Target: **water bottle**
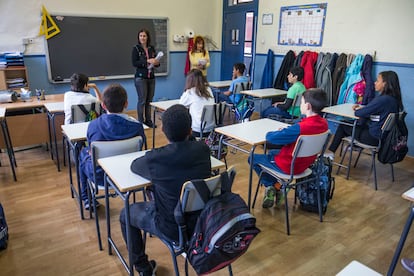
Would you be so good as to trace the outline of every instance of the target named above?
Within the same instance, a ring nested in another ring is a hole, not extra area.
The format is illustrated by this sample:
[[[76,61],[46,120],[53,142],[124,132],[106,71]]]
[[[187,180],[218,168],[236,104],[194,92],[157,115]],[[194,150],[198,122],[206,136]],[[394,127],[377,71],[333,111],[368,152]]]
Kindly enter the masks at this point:
[[[39,102],[41,98],[41,90],[39,89],[35,89],[36,93],[36,96],[38,100]]]

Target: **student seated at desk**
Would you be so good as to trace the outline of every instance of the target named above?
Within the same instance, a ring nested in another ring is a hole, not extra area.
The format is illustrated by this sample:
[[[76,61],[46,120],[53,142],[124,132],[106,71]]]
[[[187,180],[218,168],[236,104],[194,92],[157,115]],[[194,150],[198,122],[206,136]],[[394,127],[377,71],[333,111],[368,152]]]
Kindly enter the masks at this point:
[[[141,135],[145,142],[146,138],[144,132],[143,125],[134,118],[122,113],[128,105],[126,90],[119,84],[110,84],[104,91],[102,97],[102,108],[108,111],[89,123],[87,134],[88,145],[95,141],[110,141],[126,139]],[[91,153],[89,146],[82,149],[79,157],[81,189],[81,197],[84,202],[84,206],[88,210],[90,206],[88,200],[87,183],[87,179],[93,179],[93,169]],[[104,185],[104,174],[102,169],[98,167],[96,178],[99,185]]]
[[[276,145],[283,145],[280,150],[273,150],[266,154],[255,154],[253,167],[259,176],[261,172],[261,167],[257,164],[262,164],[275,170],[290,174],[290,168],[292,160],[292,153],[295,147],[297,139],[301,135],[306,135],[319,134],[328,130],[328,124],[326,120],[320,116],[321,110],[327,105],[327,96],[324,90],[315,88],[304,91],[302,96],[300,108],[301,112],[305,117],[299,122],[286,128],[269,132],[266,135],[266,142]],[[279,205],[283,199],[283,194],[279,189],[280,187],[274,178],[265,174],[260,181],[266,188],[262,208],[269,208],[273,206],[276,200]],[[295,174],[298,174],[306,170],[315,160],[317,156],[297,158],[295,165]]]
[[[285,101],[281,102],[276,102],[264,110],[262,112],[261,117],[266,119],[270,115],[279,115],[283,118],[291,119],[293,115],[295,117],[300,117],[300,109],[292,106],[294,100],[297,94],[303,93],[306,89],[302,82],[304,74],[304,69],[301,67],[294,67],[289,70],[289,73],[287,77],[289,84],[292,84],[288,90],[287,95]]]
[[[71,91],[69,91],[64,94],[64,104],[65,120],[65,124],[70,124],[72,117],[72,111],[71,109],[72,105],[85,104],[90,104],[101,100],[101,94],[96,84],[92,83],[88,83],[89,79],[86,75],[78,73],[74,73],[71,77]],[[95,92],[96,98],[90,94],[89,89],[92,88]]]
[[[224,102],[222,101],[232,104],[237,104],[243,96],[239,93],[241,91],[235,91],[236,85],[236,84],[241,83],[245,84],[245,88],[247,91],[248,87],[247,86],[249,82],[249,78],[247,76],[243,76],[246,68],[244,64],[242,63],[237,63],[233,65],[232,80],[228,91],[218,93],[218,102]]]
[[[187,181],[194,179],[203,179],[211,176],[210,149],[202,142],[188,140],[191,135],[191,117],[187,108],[178,104],[167,109],[162,116],[162,130],[169,141],[168,145],[148,151],[144,156],[133,161],[130,168],[133,172],[151,180],[154,200],[132,204],[130,208],[130,225],[126,226],[125,209],[121,210],[120,219],[121,227],[124,239],[126,242],[126,227],[128,227],[131,234],[132,257],[135,268],[143,276],[154,275],[157,267],[155,260],[148,260],[143,243],[141,230],[148,232],[160,237],[166,237],[173,240],[178,241],[178,227],[174,218],[174,209],[180,197],[182,185]]]
[[[352,108],[355,110],[355,115],[360,118],[355,130],[355,139],[362,143],[370,145],[377,146],[381,135],[381,128],[390,113],[397,113],[404,109],[402,102],[400,85],[398,75],[393,71],[384,71],[379,73],[375,82],[375,90],[380,93],[365,106],[356,105]],[[335,152],[342,142],[342,138],[352,135],[352,127],[340,124],[337,129],[331,144],[328,149],[330,151],[325,154],[333,160]]]
[[[189,108],[192,120],[192,131],[194,137],[199,137],[201,130],[200,128],[201,124],[201,118],[204,105],[210,105],[214,104],[214,98],[212,92],[210,88],[207,84],[207,82],[201,71],[197,69],[193,69],[187,74],[186,79],[185,90],[180,99],[179,103]],[[207,122],[204,132],[207,134],[213,130],[215,122]]]

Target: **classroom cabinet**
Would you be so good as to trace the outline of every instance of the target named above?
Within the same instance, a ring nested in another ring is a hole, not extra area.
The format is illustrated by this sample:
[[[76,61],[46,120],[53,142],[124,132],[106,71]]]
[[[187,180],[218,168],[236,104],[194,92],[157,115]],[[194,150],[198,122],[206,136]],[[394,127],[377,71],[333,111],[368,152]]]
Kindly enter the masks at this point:
[[[20,91],[20,88],[24,88],[28,89],[29,85],[29,84],[27,76],[27,71],[25,66],[10,66],[12,67],[2,68],[0,70],[0,90],[11,90]],[[17,82],[18,87],[14,87],[13,84],[16,84]]]

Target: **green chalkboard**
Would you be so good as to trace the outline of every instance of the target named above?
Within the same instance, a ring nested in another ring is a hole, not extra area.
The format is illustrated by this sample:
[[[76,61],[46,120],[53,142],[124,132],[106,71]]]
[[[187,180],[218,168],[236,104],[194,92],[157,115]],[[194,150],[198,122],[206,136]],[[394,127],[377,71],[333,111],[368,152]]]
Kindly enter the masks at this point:
[[[144,28],[149,30],[151,37],[151,43],[155,48],[157,52],[162,51],[165,55],[160,61],[161,65],[156,70],[156,75],[167,75],[169,58],[168,47],[168,18],[125,18],[78,16],[53,15],[51,16],[59,28],[61,32],[55,36],[50,38],[46,42],[46,51],[49,80],[54,83],[69,81],[71,75],[75,72],[83,73],[94,79],[108,79],[131,78],[135,72],[131,58],[132,49],[137,43],[137,34],[140,29]]]

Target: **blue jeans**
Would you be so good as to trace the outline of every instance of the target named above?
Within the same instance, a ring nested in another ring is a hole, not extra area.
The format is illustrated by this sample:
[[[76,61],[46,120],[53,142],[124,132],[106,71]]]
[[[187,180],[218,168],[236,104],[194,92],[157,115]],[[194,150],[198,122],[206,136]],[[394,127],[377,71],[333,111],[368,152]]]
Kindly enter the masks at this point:
[[[280,150],[272,150],[265,154],[254,154],[253,167],[253,168],[259,177],[262,170],[259,164],[263,165],[270,168],[281,172],[280,168],[275,164],[274,160],[274,156],[278,154]],[[267,174],[263,174],[261,179],[261,183],[266,187],[271,186],[273,186],[277,180],[273,177]],[[249,161],[250,163],[250,158]]]
[[[282,116],[283,118],[287,118],[289,119],[293,117],[286,111],[272,105],[262,111],[261,118],[266,118],[270,115],[273,114]]]
[[[131,240],[131,247],[132,261],[135,266],[137,270],[141,271],[146,269],[149,265],[148,257],[145,253],[145,249],[142,236],[141,230],[152,234],[159,237],[163,237],[164,236],[158,229],[155,223],[156,208],[154,201],[148,201],[146,202],[141,202],[135,203],[130,205],[130,223],[129,228]],[[127,242],[126,230],[126,226],[125,209],[121,209],[120,221],[123,238]]]

